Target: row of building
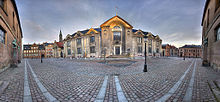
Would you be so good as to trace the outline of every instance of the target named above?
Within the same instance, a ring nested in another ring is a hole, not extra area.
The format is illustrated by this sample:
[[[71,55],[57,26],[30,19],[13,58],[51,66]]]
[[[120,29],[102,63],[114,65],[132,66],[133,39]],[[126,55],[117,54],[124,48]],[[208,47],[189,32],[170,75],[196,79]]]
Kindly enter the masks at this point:
[[[162,47],[162,56],[171,57],[187,57],[191,58],[189,57],[194,58],[202,58],[202,49],[201,45],[185,45],[179,48],[176,47],[168,44],[163,44]]]
[[[68,34],[63,40],[61,29],[59,35],[59,42],[49,43],[38,44],[34,44],[30,45],[31,44],[24,45],[23,58],[39,58],[43,56],[47,58],[53,57],[57,58],[61,57],[82,58],[88,57],[93,58],[93,57],[97,58],[106,57],[114,58],[121,57],[129,57],[144,56],[145,46],[146,42],[146,56],[169,56],[192,57],[202,57],[202,51],[201,46],[197,45],[186,45],[182,47],[177,48],[168,44],[162,45],[162,41],[158,35],[154,35],[150,32],[134,29],[132,25],[131,25],[126,21],[117,15],[100,25],[100,28],[92,28],[80,31],[78,31],[73,34]]]
[[[66,57],[70,57],[74,58],[75,56],[75,54],[71,53],[74,51],[68,50],[72,48],[71,47],[70,45],[66,45],[66,49],[64,49],[64,43],[62,42],[56,42],[56,41],[53,43],[48,43],[46,42],[42,44],[27,44],[22,47],[24,47],[23,56],[25,58],[41,58],[41,56],[44,56],[46,58],[53,58]],[[172,45],[167,44],[163,44],[162,47],[162,52],[160,55],[160,56],[167,57],[180,57],[197,58],[202,58],[202,47],[199,45],[185,45],[179,48],[176,47]],[[91,49],[91,52],[95,52],[95,50],[93,49]],[[88,56],[91,57],[97,57],[95,56]],[[79,56],[82,57],[87,57],[85,56]],[[141,56],[143,55],[138,55]]]

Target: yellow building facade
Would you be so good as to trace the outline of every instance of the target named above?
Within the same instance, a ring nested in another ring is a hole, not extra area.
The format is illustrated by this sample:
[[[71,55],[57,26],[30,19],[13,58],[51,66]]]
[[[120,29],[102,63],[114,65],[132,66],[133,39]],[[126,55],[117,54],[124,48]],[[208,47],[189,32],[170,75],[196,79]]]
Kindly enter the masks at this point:
[[[117,57],[127,57],[144,56],[144,43],[145,45],[144,38],[145,34],[147,37],[147,43],[146,41],[147,49],[147,55],[150,56],[159,56],[161,55],[162,47],[162,41],[158,35],[154,36],[151,32],[147,32],[140,30],[133,29],[133,26],[131,25],[126,21],[120,17],[116,15],[100,25],[100,28],[92,28],[85,30],[81,31],[77,31],[77,32],[71,35],[67,35],[63,42],[64,42],[64,53],[66,57],[73,57],[77,58],[86,57],[108,57],[112,58]]]

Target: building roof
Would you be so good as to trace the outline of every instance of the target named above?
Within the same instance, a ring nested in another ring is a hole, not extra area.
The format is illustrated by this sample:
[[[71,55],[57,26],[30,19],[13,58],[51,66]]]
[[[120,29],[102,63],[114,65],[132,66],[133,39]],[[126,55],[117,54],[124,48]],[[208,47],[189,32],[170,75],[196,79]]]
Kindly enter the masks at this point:
[[[78,32],[81,32],[83,34],[85,34],[90,30],[88,29],[84,30]],[[101,33],[101,28],[93,28],[95,31],[96,29],[96,31]],[[72,37],[76,34],[78,33],[76,31],[75,33],[71,35]]]
[[[63,42],[54,42],[56,43],[58,47],[62,48],[63,46]]]
[[[52,43],[46,43],[48,42],[44,43],[45,46],[52,45],[54,44]]]
[[[26,50],[30,50],[31,49],[31,45],[27,44],[28,45],[23,45],[23,49]]]
[[[184,45],[183,47],[179,47],[182,48],[201,48],[201,45]]]
[[[19,16],[18,10],[16,5],[16,1],[15,0],[11,0],[15,10],[16,16],[17,14],[18,23],[20,27],[19,26],[20,29],[22,39],[23,37],[22,30]]]
[[[99,26],[102,27],[107,23],[112,20],[112,19],[117,18],[121,20],[129,26],[129,28],[133,28],[133,26],[131,25],[126,21],[117,15],[113,17],[108,20]]]
[[[202,27],[204,19],[206,12],[206,10],[210,1],[211,0],[206,0],[206,1],[203,13],[202,21],[201,25]]]
[[[42,45],[38,45],[38,50],[45,50],[45,46],[41,44]]]

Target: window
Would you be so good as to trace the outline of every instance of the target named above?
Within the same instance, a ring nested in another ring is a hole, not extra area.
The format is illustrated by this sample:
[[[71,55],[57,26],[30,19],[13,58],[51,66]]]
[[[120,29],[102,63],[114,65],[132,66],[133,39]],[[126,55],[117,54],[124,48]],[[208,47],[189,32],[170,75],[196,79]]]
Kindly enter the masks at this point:
[[[71,49],[69,49],[67,51],[69,56],[70,54],[71,56]]]
[[[148,49],[149,54],[150,53],[152,53],[152,48],[150,46]]]
[[[158,43],[157,41],[156,46],[159,47],[159,42]]]
[[[81,38],[77,38],[77,45],[81,45]]]
[[[93,30],[92,32],[91,30],[90,34],[94,34]]]
[[[207,17],[207,28],[209,25],[209,10],[208,8]]]
[[[95,46],[91,46],[93,47],[90,47],[90,53],[95,53]]]
[[[70,41],[67,41],[67,47],[70,47]]]
[[[121,40],[121,32],[113,32],[114,38],[114,40]]]
[[[216,41],[219,41],[220,39],[220,25],[217,30],[216,37]]]
[[[128,29],[127,34],[130,35],[130,31]]]
[[[138,46],[138,53],[142,53],[142,46]]]
[[[159,53],[159,48],[157,48],[156,51],[156,53]]]
[[[92,36],[90,38],[90,43],[94,43],[95,42],[95,38],[96,37]]]
[[[77,54],[81,54],[82,52],[81,53],[81,48],[77,48]]]
[[[0,0],[0,5],[3,9],[4,8],[4,4],[5,0]]]
[[[149,45],[153,44],[152,43],[152,39],[149,39]]]
[[[114,26],[114,29],[120,29],[120,27],[118,26]]]
[[[142,43],[142,37],[137,37],[137,41],[138,43]]]
[[[1,27],[0,30],[0,42],[4,44],[5,44],[5,33],[3,29]]]

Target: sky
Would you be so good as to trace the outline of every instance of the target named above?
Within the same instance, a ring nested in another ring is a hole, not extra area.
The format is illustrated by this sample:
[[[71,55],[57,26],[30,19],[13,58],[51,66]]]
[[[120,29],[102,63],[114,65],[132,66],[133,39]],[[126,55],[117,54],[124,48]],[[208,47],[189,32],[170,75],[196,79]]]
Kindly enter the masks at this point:
[[[22,27],[23,35],[23,44],[34,43],[51,42],[58,41],[58,35],[61,28],[63,34],[63,38],[65,38],[67,34],[72,34],[78,31],[88,29],[92,27],[98,27],[107,20],[116,15],[116,11],[115,9],[117,6],[117,14],[126,21],[134,27],[134,29],[141,29],[141,30],[153,33],[154,35],[158,35],[162,40],[162,44],[170,44],[175,46],[180,47],[186,44],[201,44],[202,29],[201,26],[202,16],[205,3],[205,0],[16,0],[17,5]]]

